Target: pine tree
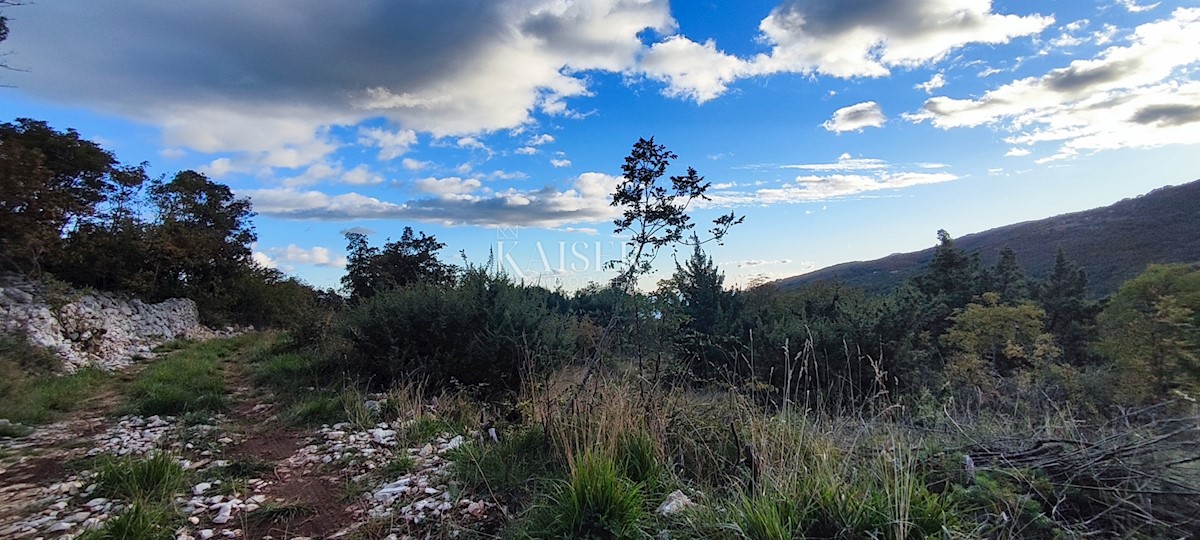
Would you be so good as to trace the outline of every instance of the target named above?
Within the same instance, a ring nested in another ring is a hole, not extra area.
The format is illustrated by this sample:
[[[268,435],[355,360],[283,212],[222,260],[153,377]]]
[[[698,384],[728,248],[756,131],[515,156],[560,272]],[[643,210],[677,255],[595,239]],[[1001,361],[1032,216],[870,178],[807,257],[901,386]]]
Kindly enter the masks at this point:
[[[1046,314],[1046,329],[1057,338],[1057,341],[1063,349],[1065,358],[1069,363],[1082,364],[1090,362],[1089,342],[1095,338],[1095,318],[1099,311],[1099,304],[1087,298],[1087,279],[1085,271],[1076,263],[1068,259],[1064,251],[1059,248],[1051,275],[1038,288],[1037,300]]]
[[[1016,252],[1006,246],[1000,251],[998,260],[988,275],[989,291],[997,293],[1001,304],[1014,305],[1029,298],[1028,281],[1023,270],[1017,261]]]

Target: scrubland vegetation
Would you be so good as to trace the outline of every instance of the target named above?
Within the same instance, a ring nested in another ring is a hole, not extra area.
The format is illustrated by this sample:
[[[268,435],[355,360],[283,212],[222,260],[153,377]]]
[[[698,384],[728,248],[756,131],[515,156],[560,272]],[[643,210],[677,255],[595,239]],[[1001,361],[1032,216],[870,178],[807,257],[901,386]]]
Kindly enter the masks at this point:
[[[1011,249],[987,269],[942,231],[932,262],[918,276],[885,295],[828,283],[784,293],[768,285],[732,291],[677,204],[703,195],[705,184],[693,171],[652,192],[673,155],[649,141],[636,144],[614,202],[629,210],[618,224],[647,257],[664,245],[692,244],[670,279],[638,287],[647,259],[629,260],[616,281],[569,292],[522,284],[485,266],[456,267],[441,261],[437,239],[410,231],[379,248],[352,234],[344,295],[318,291],[249,262],[249,204],[194,172],[150,183],[151,218],[121,210],[140,184],[136,169],[121,167],[98,147],[30,120],[3,126],[5,166],[33,167],[47,183],[22,190],[75,193],[81,182],[97,189],[38,229],[6,213],[1,224],[8,269],[153,297],[184,295],[198,299],[208,321],[251,323],[280,330],[197,347],[153,364],[128,383],[129,406],[144,414],[216,412],[226,407],[219,360],[234,350],[247,360],[238,373],[282,400],[294,425],[410,419],[403,439],[417,443],[444,430],[473,438],[452,453],[458,488],[504,505],[503,521],[387,524],[379,530],[444,537],[607,538],[966,538],[1183,537],[1200,530],[1200,471],[1196,397],[1200,387],[1200,269],[1193,265],[1152,265],[1108,299],[1090,297],[1085,273],[1061,250],[1047,280],[1027,278]],[[75,388],[95,384],[87,372],[55,380],[33,372],[18,337],[3,341],[4,394],[25,422],[49,421]],[[172,471],[138,473],[143,463],[104,468],[104,489],[131,491],[127,522],[156,509],[160,486],[175,486]],[[95,176],[62,172],[37,145],[65,141],[102,162]],[[667,516],[656,510],[678,491],[691,501]],[[713,225],[717,240],[740,220],[731,213]],[[366,407],[367,393],[387,393],[386,407]],[[184,244],[192,254],[212,245],[209,255],[177,259]],[[96,271],[72,273],[83,256]]]

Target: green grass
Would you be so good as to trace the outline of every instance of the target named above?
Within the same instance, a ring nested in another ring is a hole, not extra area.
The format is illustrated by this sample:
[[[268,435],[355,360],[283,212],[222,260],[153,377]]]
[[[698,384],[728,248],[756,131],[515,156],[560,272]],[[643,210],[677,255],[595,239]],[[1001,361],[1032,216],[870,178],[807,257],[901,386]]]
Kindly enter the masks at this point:
[[[134,413],[144,415],[179,415],[187,413],[205,412],[210,413],[224,411],[228,404],[227,390],[222,377],[221,360],[229,356],[243,344],[238,338],[211,340],[189,348],[179,350],[146,368],[132,384],[129,390],[129,409]]]
[[[771,496],[744,497],[736,507],[737,523],[741,535],[748,540],[790,540],[795,537],[798,530],[797,517],[804,512],[795,506],[792,498],[778,494]]]
[[[645,508],[645,501],[641,487],[620,474],[617,464],[610,458],[598,452],[588,452],[577,458],[569,481],[560,483],[533,509],[526,533],[535,538],[647,538],[648,513]]]
[[[0,335],[0,417],[18,424],[42,424],[60,419],[64,414],[76,409],[113,378],[106,372],[96,368],[86,368],[69,375],[56,374],[63,362],[49,349],[33,345],[21,336]],[[18,425],[5,429],[1,436],[20,436],[29,430]]]
[[[646,487],[648,492],[657,492],[665,474],[664,470],[656,453],[655,444],[647,434],[639,432],[625,432],[620,435],[617,441],[615,450],[616,462],[620,472],[627,478]]]
[[[287,416],[291,422],[298,425],[309,426],[325,424],[331,424],[346,421],[347,416],[342,397],[338,394],[323,391],[315,393],[306,399],[297,401],[287,410]]]
[[[564,468],[544,431],[539,427],[530,427],[515,432],[498,444],[481,444],[477,442],[469,442],[447,453],[447,458],[455,463],[453,470],[454,477],[467,491],[496,495],[515,502],[528,501],[542,479],[558,476]]]
[[[405,454],[399,455],[387,463],[381,470],[382,474],[389,479],[393,479],[413,471],[414,463],[412,458]]]
[[[267,504],[247,514],[245,518],[248,523],[262,527],[262,526],[277,525],[287,523],[301,517],[311,516],[316,513],[316,509],[310,506],[299,504],[282,505],[278,504]]]
[[[119,514],[105,522],[99,529],[87,531],[76,540],[171,540],[175,538],[174,532],[181,520],[178,514],[165,505],[135,502]]]
[[[170,501],[171,497],[183,487],[187,475],[175,457],[167,453],[158,453],[146,458],[105,458],[99,461],[96,478],[97,492],[100,496],[124,500],[153,502]]]
[[[60,369],[62,365],[62,361],[52,350],[32,344],[22,335],[0,334],[0,363],[10,364],[21,373],[31,375],[44,375],[52,373]],[[0,381],[1,385],[8,381]]]
[[[188,474],[179,464],[175,456],[165,453],[159,453],[143,458],[125,457],[101,457],[96,460],[96,495],[128,502],[129,506],[118,515],[107,521],[98,529],[89,531],[78,538],[82,540],[123,540],[140,539],[153,540],[174,538],[174,532],[183,521],[183,517],[174,506],[172,498],[186,486]]]
[[[292,352],[274,353],[263,354],[257,361],[252,362],[252,381],[257,385],[271,388],[277,395],[299,395],[304,393],[310,388],[321,386],[323,382],[321,376],[321,363],[314,355]]]
[[[72,374],[59,376],[44,375],[27,378],[19,378],[5,391],[0,393],[0,418],[6,418],[15,423],[28,424],[41,424],[55,421],[67,413],[77,409],[87,398],[96,394],[105,384],[109,384],[113,379],[112,375],[97,368],[84,368]]]

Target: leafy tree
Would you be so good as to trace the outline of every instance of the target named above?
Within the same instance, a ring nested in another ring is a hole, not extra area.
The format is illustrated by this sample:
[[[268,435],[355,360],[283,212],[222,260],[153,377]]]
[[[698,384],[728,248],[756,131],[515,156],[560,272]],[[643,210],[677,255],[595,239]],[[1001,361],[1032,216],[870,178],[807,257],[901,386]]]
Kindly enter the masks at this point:
[[[629,234],[631,251],[624,262],[625,268],[613,282],[627,292],[630,302],[628,313],[633,321],[632,336],[635,341],[637,363],[640,374],[646,375],[645,363],[648,353],[647,344],[656,348],[661,345],[661,340],[651,337],[644,322],[652,316],[638,306],[636,289],[638,277],[649,272],[654,258],[663,247],[682,243],[686,234],[691,233],[695,226],[687,212],[690,205],[698,199],[706,200],[705,192],[710,185],[690,166],[683,176],[669,176],[669,186],[660,183],[672,160],[677,159],[677,155],[651,140],[639,138],[622,165],[623,177],[612,196],[610,204],[622,209],[622,216],[614,221],[614,235]],[[720,243],[731,227],[742,222],[744,218],[731,213],[715,218],[707,240]],[[661,372],[663,351],[659,349],[654,370],[655,375]]]
[[[5,15],[0,15],[0,43],[4,42],[7,38],[9,34],[9,19]],[[0,0],[0,8],[23,5],[23,2],[16,0]],[[11,69],[6,63],[0,62],[0,68]]]
[[[930,296],[938,298],[952,308],[963,307],[982,291],[984,287],[978,254],[968,254],[955,246],[953,239],[945,230],[939,230],[937,234],[939,243],[932,258],[925,271],[914,280],[918,289]]]
[[[725,276],[716,266],[712,258],[705,253],[699,243],[695,242],[692,255],[682,266],[676,261],[676,270],[669,283],[671,291],[676,293],[688,317],[687,329],[694,332],[711,335],[719,330],[719,326],[733,306],[733,293],[723,287]]]
[[[1099,305],[1087,297],[1087,277],[1083,269],[1076,263],[1068,259],[1064,251],[1060,248],[1057,253],[1053,269],[1048,279],[1038,285],[1036,296],[1038,302],[1046,314],[1046,330],[1055,335],[1058,343],[1063,347],[1065,360],[1078,365],[1088,363],[1091,355],[1088,349],[1095,336],[1095,318],[1101,309]]]
[[[940,340],[952,350],[944,372],[945,376],[953,389],[961,396],[979,395],[984,402],[996,396],[999,381],[1034,368],[1045,367],[1061,353],[1050,334],[1044,331],[1043,320],[1044,312],[1036,306],[1028,302],[1017,305],[1002,305],[998,293],[989,292],[982,295],[982,303],[972,303],[951,317],[953,324]]]
[[[446,245],[423,233],[414,233],[411,227],[405,227],[399,241],[385,243],[382,249],[372,247],[368,244],[366,236],[358,233],[347,233],[347,273],[342,279],[342,285],[349,293],[352,300],[368,298],[383,291],[402,287],[419,282],[438,284],[451,282],[456,274],[456,268],[439,260],[436,253]]]
[[[4,254],[0,263],[12,270],[38,272],[42,256],[59,251],[64,233],[95,215],[98,205],[106,200],[121,182],[138,183],[143,178],[118,166],[114,157],[94,143],[83,139],[72,128],[62,133],[42,122],[21,117],[14,123],[0,124],[0,191],[4,196],[0,203],[0,245]]]
[[[914,278],[912,282],[915,288],[923,297],[912,307],[922,314],[926,325],[922,329],[935,339],[947,329],[950,323],[949,318],[953,311],[964,307],[985,291],[986,285],[978,254],[969,254],[955,246],[953,239],[944,229],[937,232],[939,243],[929,264],[923,272]]]
[[[217,287],[220,282],[234,277],[252,265],[250,245],[257,238],[249,219],[254,216],[249,199],[235,197],[228,186],[213,182],[202,174],[192,171],[182,171],[169,182],[156,182],[151,186],[149,195],[158,213],[158,219],[149,236],[149,250],[153,255],[153,276],[157,296],[191,296],[219,294]]]
[[[1015,251],[1006,246],[1000,251],[998,260],[988,275],[988,290],[997,293],[1000,302],[1006,304],[1015,304],[1029,298],[1029,292],[1028,281],[1023,270],[1017,260]]]
[[[1169,398],[1174,390],[1193,394],[1200,389],[1200,269],[1192,265],[1175,264],[1171,265],[1150,265],[1144,273],[1122,285],[1098,318],[1101,338],[1097,350],[1118,371],[1120,391],[1127,400],[1144,403]]]

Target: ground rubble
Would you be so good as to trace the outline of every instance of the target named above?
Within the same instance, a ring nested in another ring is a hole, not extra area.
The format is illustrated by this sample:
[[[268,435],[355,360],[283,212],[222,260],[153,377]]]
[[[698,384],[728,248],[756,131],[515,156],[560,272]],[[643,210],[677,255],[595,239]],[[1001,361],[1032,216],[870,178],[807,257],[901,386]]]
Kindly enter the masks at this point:
[[[21,519],[0,526],[0,539],[53,538],[72,539],[89,529],[96,528],[125,508],[123,502],[96,496],[95,470],[82,470],[67,475],[58,481],[42,485],[32,482],[17,483],[0,488],[0,495],[7,500],[18,500],[34,512]],[[174,416],[123,416],[91,437],[87,449],[80,457],[125,456],[147,456],[167,448],[181,448],[187,444],[180,441],[195,439],[215,430],[216,426],[205,424],[182,426]],[[18,444],[27,445],[54,439],[50,434],[69,432],[65,422],[41,427],[32,434],[20,440]],[[186,459],[180,459],[184,469],[199,470],[196,464]]]
[[[111,458],[144,458],[163,451],[178,457],[180,465],[194,478],[173,501],[187,521],[174,534],[176,540],[202,540],[249,537],[258,513],[312,502],[292,496],[295,483],[319,481],[323,487],[354,486],[343,503],[326,501],[344,520],[329,521],[326,513],[311,516],[331,538],[348,537],[367,524],[394,540],[428,537],[428,530],[448,531],[451,538],[474,524],[502,519],[505,509],[486,498],[477,498],[463,492],[452,480],[451,452],[479,435],[475,432],[462,435],[443,433],[410,447],[403,435],[415,428],[413,420],[367,425],[344,423],[324,426],[309,433],[308,441],[285,458],[269,460],[274,469],[222,486],[218,468],[229,466],[235,449],[253,435],[242,434],[231,419],[219,414],[201,421],[168,416],[136,416],[84,418],[42,426],[22,438],[0,440],[6,464],[19,463],[21,474],[9,477],[11,483],[0,487],[0,538],[17,540],[56,539],[71,540],[121,514],[127,503],[99,496],[96,477],[100,460]],[[264,536],[258,530],[253,536],[274,540],[296,540],[296,535]],[[264,414],[270,409],[260,404],[250,411]],[[333,499],[339,495],[325,490],[322,496]]]
[[[302,448],[287,461],[289,465],[298,469],[338,467],[354,484],[374,486],[359,498],[352,509],[359,518],[357,523],[334,534],[335,538],[348,535],[364,523],[373,520],[387,520],[394,524],[392,529],[407,529],[438,520],[452,520],[459,524],[483,520],[502,510],[494,503],[486,500],[475,500],[460,491],[451,479],[452,461],[446,458],[446,454],[466,443],[465,436],[442,433],[421,446],[405,447],[399,443],[398,435],[410,426],[410,422],[378,423],[370,429],[357,428],[348,422],[323,427],[317,431],[318,441]],[[388,467],[397,460],[408,460],[403,470],[391,471]],[[394,532],[389,538],[410,538]]]

